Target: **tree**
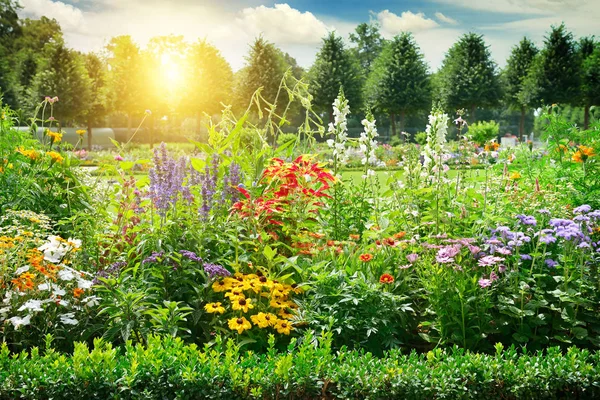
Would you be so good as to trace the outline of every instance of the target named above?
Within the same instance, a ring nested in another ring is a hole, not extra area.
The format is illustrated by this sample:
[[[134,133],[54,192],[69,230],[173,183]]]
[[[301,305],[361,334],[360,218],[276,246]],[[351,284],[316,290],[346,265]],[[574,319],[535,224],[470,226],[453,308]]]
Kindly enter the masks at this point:
[[[544,47],[541,51],[540,55],[532,67],[531,73],[532,84],[536,85],[538,89],[536,99],[539,104],[546,104],[561,103],[574,105],[579,102],[580,92],[581,60],[572,33],[567,31],[563,23],[557,27],[553,27],[550,35],[545,38]]]
[[[590,109],[592,105],[600,105],[600,44],[592,41],[593,45],[592,49],[583,47],[581,50],[583,62],[582,64],[581,85],[581,95],[584,108],[584,129],[589,129],[590,113]]]
[[[501,96],[501,87],[495,64],[486,45],[482,35],[478,35],[474,33],[469,33],[462,36],[449,50],[443,62],[440,72],[440,93],[444,104],[448,107],[455,109],[469,109],[471,120],[475,121],[475,112],[477,107],[490,107],[498,104]]]
[[[506,68],[503,72],[503,76],[505,81],[505,93],[508,104],[521,112],[521,117],[519,127],[519,134],[521,138],[525,133],[525,125],[526,110],[533,105],[531,100],[531,96],[528,96],[528,87],[526,84],[526,80],[534,61],[538,51],[534,43],[525,37],[521,41],[518,45],[513,47]]]
[[[405,115],[409,113],[427,108],[431,105],[431,89],[427,63],[410,33],[402,33],[387,44],[379,56],[372,65],[373,67],[366,84],[366,92],[371,105],[390,114],[393,135],[396,135],[395,115],[400,114],[400,131],[404,131]]]
[[[109,71],[108,75],[109,99],[111,110],[124,113],[128,119],[128,133],[131,137],[131,118],[133,113],[140,112],[140,107],[142,88],[142,80],[141,67],[142,59],[138,45],[134,42],[129,35],[113,37],[106,47],[106,58]]]
[[[202,113],[206,113],[210,115],[216,114],[220,112],[222,108],[221,103],[226,103],[231,100],[233,85],[233,73],[231,67],[221,54],[218,49],[204,40],[202,40],[190,46],[187,59],[186,81],[188,82],[186,86],[186,101],[189,113],[197,117],[199,127],[199,120]]]
[[[90,151],[92,147],[93,129],[93,125],[98,124],[108,112],[107,97],[107,89],[106,65],[104,61],[97,55],[93,53],[85,54],[85,65],[90,81],[90,100],[87,105],[86,111],[87,139],[87,146]]]
[[[14,42],[21,35],[21,29],[19,22],[18,11],[20,7],[16,1],[12,0],[0,0],[0,99],[15,109],[18,104],[16,82],[16,78],[13,65]]]
[[[43,59],[35,76],[32,81],[29,102],[32,107],[48,96],[58,96],[60,101],[54,105],[54,116],[62,125],[73,122],[85,120],[86,109],[90,101],[91,93],[90,88],[91,82],[85,67],[85,60],[82,54],[67,48],[62,40],[46,44],[43,51]]]
[[[274,103],[276,99],[282,79],[288,67],[283,57],[282,52],[271,43],[267,41],[262,36],[257,38],[250,48],[249,53],[246,57],[246,66],[240,71],[238,85],[236,88],[236,102],[239,106],[243,106],[248,103],[257,89],[262,88],[261,95],[267,102]]]
[[[314,99],[314,105],[321,111],[329,110],[329,120],[333,123],[333,115],[331,110],[331,106],[338,94],[341,86],[345,95],[354,109],[359,109],[361,106],[361,98],[362,82],[359,64],[349,51],[345,48],[342,38],[332,32],[323,39],[323,43],[317,55],[316,61],[309,72],[310,89]]]
[[[357,46],[353,49],[359,61],[361,67],[367,76],[370,73],[372,64],[382,51],[385,41],[381,35],[379,29],[379,25],[375,23],[361,23],[356,28],[354,33],[350,33],[349,40]]]

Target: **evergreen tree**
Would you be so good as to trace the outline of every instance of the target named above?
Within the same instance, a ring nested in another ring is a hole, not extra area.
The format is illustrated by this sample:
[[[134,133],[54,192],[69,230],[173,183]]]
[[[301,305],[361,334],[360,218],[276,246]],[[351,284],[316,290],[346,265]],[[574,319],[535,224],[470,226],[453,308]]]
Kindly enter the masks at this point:
[[[86,116],[87,136],[87,145],[89,151],[92,147],[93,131],[93,126],[101,123],[108,111],[108,92],[106,70],[106,63],[97,55],[93,53],[85,54],[85,64],[90,82],[90,100],[87,105],[85,116]]]
[[[20,7],[17,1],[11,0],[0,0],[0,98],[5,103],[14,108],[18,107],[17,88],[16,75],[14,71],[13,58],[15,42],[21,34],[21,28],[19,22],[18,11]]]
[[[528,88],[526,85],[526,80],[538,51],[533,42],[524,37],[518,45],[513,47],[511,54],[507,62],[507,66],[503,73],[505,84],[507,103],[514,108],[520,110],[521,116],[519,127],[519,134],[521,138],[525,133],[525,125],[526,110],[533,106],[530,95],[528,96]]]
[[[501,87],[495,64],[486,45],[482,35],[478,35],[474,33],[469,33],[462,36],[449,50],[443,62],[439,75],[441,101],[448,107],[455,109],[469,109],[471,120],[475,121],[475,112],[477,107],[491,107],[498,104],[501,96]]]
[[[350,41],[356,45],[356,47],[352,49],[358,59],[363,72],[366,74],[370,73],[372,64],[382,51],[385,41],[381,35],[379,30],[379,26],[375,23],[361,23],[356,27],[355,32],[350,34]]]
[[[393,135],[396,135],[395,115],[400,115],[400,131],[404,131],[405,116],[419,110],[429,108],[431,104],[431,89],[427,65],[422,54],[410,33],[403,33],[388,43],[373,64],[372,71],[367,81],[366,90],[369,103],[376,109],[390,114]]]
[[[574,105],[579,102],[580,94],[581,60],[572,33],[567,31],[563,23],[557,27],[553,27],[550,35],[545,38],[544,46],[539,57],[534,64],[531,71],[532,77],[531,85],[537,86],[538,90],[536,97],[538,104],[546,104],[561,103]]]
[[[358,63],[352,55],[352,53],[345,48],[342,38],[332,32],[323,39],[323,44],[319,51],[315,62],[309,72],[310,89],[313,96],[315,107],[321,111],[329,111],[329,121],[333,123],[333,115],[331,109],[332,104],[342,87],[345,95],[353,109],[360,109],[361,105],[361,98],[362,82],[360,68]]]
[[[583,60],[581,78],[581,96],[584,109],[584,129],[588,129],[590,121],[590,108],[594,105],[600,105],[600,44],[592,40],[591,39],[592,46],[586,47],[582,46],[580,51]]]
[[[239,106],[243,107],[248,104],[256,90],[262,88],[261,95],[267,102],[274,103],[276,99],[282,79],[288,67],[280,50],[261,36],[255,40],[251,47],[248,55],[246,58],[246,66],[239,72],[238,84],[236,88],[236,102]],[[285,101],[280,98],[276,101],[281,105]]]

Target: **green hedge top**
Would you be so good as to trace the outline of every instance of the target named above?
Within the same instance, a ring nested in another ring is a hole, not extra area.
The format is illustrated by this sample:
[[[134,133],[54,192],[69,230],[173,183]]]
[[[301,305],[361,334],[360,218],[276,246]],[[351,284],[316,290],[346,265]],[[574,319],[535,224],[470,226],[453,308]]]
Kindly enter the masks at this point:
[[[76,344],[73,355],[66,355],[55,352],[50,345],[43,351],[34,348],[31,352],[11,355],[5,344],[0,353],[0,399],[26,398],[31,399],[203,399],[429,399],[587,399],[600,398],[600,354],[572,347],[565,355],[557,348],[534,354],[520,354],[513,348],[505,350],[499,344],[495,355],[473,354],[456,348],[450,351],[435,350],[425,354],[412,353],[407,356],[393,350],[380,359],[364,352],[343,350],[333,354],[327,334],[318,339],[308,334],[300,343],[292,342],[286,351],[276,351],[272,342],[268,352],[261,355],[242,351],[234,342],[223,343],[218,337],[213,346],[201,350],[195,345],[186,345],[180,339],[153,337],[146,346],[128,346],[122,351],[112,348],[110,344],[97,339],[91,352],[85,344]]]

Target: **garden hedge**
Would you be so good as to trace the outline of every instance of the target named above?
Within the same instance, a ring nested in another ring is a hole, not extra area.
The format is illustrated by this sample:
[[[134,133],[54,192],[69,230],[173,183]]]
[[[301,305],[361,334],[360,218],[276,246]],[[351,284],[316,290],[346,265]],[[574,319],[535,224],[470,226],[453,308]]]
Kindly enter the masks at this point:
[[[286,351],[276,351],[273,340],[266,354],[247,353],[231,341],[226,343],[217,338],[213,344],[202,349],[170,337],[152,337],[145,346],[126,346],[122,350],[113,348],[107,343],[97,339],[91,352],[85,344],[76,344],[72,356],[52,351],[50,338],[46,349],[35,349],[15,355],[3,344],[0,355],[0,399],[7,399],[201,399],[429,399],[587,399],[600,398],[600,353],[576,348],[563,352],[557,348],[551,348],[542,353],[528,354],[496,345],[496,354],[489,355],[466,352],[457,348],[447,351],[439,349],[423,354],[412,353],[407,355],[392,350],[381,359],[360,351],[343,350],[333,353],[327,335],[320,339],[308,335],[297,343],[293,339]]]

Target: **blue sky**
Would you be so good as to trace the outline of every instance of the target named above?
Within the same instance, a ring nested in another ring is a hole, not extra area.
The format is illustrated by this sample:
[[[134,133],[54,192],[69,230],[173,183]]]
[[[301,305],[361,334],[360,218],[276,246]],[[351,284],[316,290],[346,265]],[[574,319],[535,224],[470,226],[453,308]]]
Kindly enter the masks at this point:
[[[61,23],[68,45],[83,51],[99,51],[109,38],[116,35],[129,34],[143,46],[153,36],[173,34],[182,35],[191,42],[204,38],[216,45],[235,70],[242,68],[249,41],[261,34],[295,57],[302,66],[309,67],[313,61],[322,37],[333,29],[346,38],[358,23],[372,21],[379,23],[383,35],[389,38],[403,31],[412,31],[432,70],[439,67],[448,48],[464,33],[471,31],[483,34],[498,65],[503,66],[511,48],[524,36],[528,36],[540,46],[551,25],[564,22],[576,37],[595,34],[600,37],[600,25],[595,20],[600,14],[600,0],[370,0],[304,0],[272,1],[240,0],[46,0],[19,0],[23,6],[22,16],[38,18],[43,15],[57,19]]]

